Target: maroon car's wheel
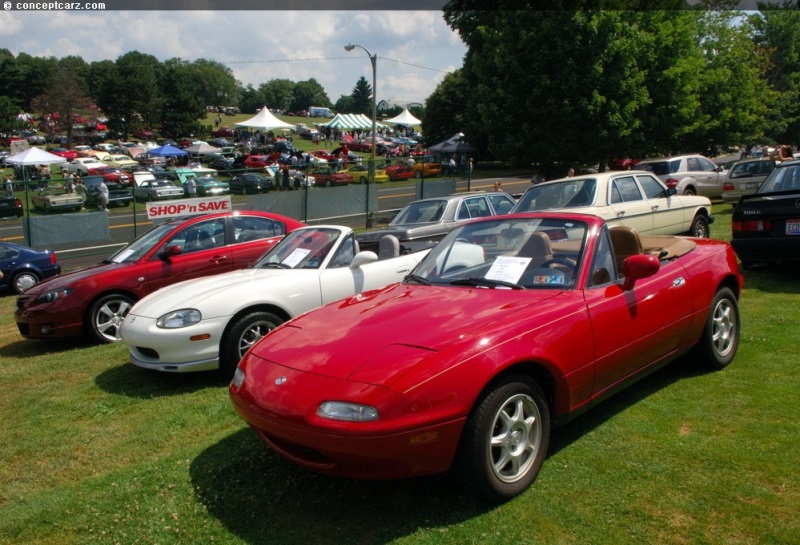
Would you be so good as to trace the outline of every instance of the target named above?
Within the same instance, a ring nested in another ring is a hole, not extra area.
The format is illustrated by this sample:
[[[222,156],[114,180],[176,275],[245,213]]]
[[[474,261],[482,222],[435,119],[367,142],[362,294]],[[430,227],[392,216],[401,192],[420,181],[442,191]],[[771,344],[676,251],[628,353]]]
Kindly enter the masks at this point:
[[[466,424],[455,468],[462,481],[475,488],[478,493],[491,501],[505,501],[519,494],[529,487],[539,473],[547,452],[550,430],[550,414],[544,395],[539,387],[525,375],[509,376],[498,383],[479,400]]]
[[[220,369],[224,372],[232,375],[244,354],[265,335],[270,331],[286,321],[275,314],[260,311],[256,311],[243,316],[236,320],[224,335],[220,347]]]
[[[708,365],[715,369],[722,369],[732,361],[737,351],[740,331],[740,319],[737,299],[729,288],[722,288],[717,293],[712,303],[703,334],[699,346],[702,351]]]
[[[104,296],[96,301],[90,308],[89,315],[90,332],[95,339],[103,343],[111,343],[120,341],[120,329],[122,322],[134,303],[132,298],[124,294],[113,293]]]

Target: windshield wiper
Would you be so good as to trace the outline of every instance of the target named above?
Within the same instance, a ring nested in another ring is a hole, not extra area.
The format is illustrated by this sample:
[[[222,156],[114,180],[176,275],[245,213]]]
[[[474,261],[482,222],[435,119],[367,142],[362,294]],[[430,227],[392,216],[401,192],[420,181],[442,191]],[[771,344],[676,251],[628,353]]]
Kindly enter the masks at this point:
[[[425,278],[412,273],[404,277],[404,282],[415,282],[424,285],[431,285],[431,282]]]
[[[461,279],[450,282],[451,285],[458,285],[493,288],[504,287],[514,289],[525,289],[522,285],[515,283],[499,280],[493,280],[485,278],[480,278],[474,277],[472,278]]]
[[[261,268],[274,268],[287,269],[291,269],[292,267],[284,263],[276,262],[270,262],[258,267]]]

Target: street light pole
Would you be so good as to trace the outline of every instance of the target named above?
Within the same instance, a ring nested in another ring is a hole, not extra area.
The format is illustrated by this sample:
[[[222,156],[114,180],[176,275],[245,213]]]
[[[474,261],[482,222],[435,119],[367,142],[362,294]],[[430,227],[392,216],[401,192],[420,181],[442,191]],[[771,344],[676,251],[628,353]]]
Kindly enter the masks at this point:
[[[372,127],[371,156],[368,171],[368,180],[366,192],[366,217],[367,227],[370,227],[369,196],[369,185],[374,183],[376,152],[376,129],[377,107],[376,95],[377,89],[376,77],[377,71],[376,66],[377,58],[377,54],[373,55],[363,46],[356,44],[349,44],[344,47],[347,52],[351,51],[357,47],[365,51],[371,62],[373,78],[372,95]]]

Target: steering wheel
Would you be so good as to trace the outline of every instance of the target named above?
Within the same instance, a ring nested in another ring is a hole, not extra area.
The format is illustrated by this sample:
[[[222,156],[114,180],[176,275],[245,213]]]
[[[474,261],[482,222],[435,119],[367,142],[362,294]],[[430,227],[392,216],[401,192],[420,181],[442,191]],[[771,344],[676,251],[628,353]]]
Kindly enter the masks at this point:
[[[568,267],[570,270],[570,274],[574,274],[577,264],[574,260],[567,258],[556,257],[549,259],[537,266],[537,268],[554,268],[550,265],[562,265]]]

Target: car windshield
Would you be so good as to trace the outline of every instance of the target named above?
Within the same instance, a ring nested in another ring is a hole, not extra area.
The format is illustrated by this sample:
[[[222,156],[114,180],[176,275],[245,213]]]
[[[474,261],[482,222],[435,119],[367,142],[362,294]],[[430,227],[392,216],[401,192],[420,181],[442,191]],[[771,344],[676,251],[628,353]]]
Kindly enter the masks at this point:
[[[800,190],[800,162],[798,164],[775,169],[769,176],[758,190],[758,193],[762,193]]]
[[[447,235],[425,258],[407,279],[406,283],[415,283],[505,289],[568,289],[574,286],[576,273],[581,262],[588,228],[585,223],[560,219],[524,218],[499,219],[466,224]]]
[[[570,208],[591,206],[594,201],[597,188],[597,180],[593,178],[577,179],[578,178],[557,182],[539,184],[527,190],[514,207],[513,212],[524,212],[539,211],[560,208]]]
[[[157,226],[145,233],[123,248],[105,260],[106,262],[119,263],[130,263],[138,260],[147,253],[168,233],[174,229],[174,224],[170,223],[165,223]]]
[[[447,206],[447,200],[430,200],[426,201],[420,201],[411,203],[402,209],[398,215],[390,222],[391,226],[420,223],[433,223],[441,221]]]
[[[319,268],[335,245],[336,241],[341,234],[340,230],[325,228],[294,230],[272,248],[255,264],[255,268],[315,269]]]

